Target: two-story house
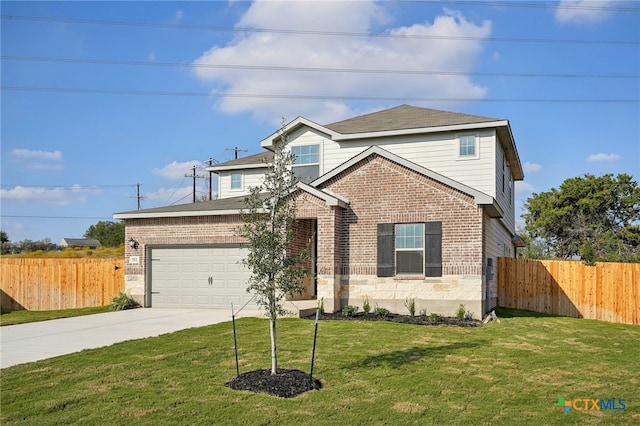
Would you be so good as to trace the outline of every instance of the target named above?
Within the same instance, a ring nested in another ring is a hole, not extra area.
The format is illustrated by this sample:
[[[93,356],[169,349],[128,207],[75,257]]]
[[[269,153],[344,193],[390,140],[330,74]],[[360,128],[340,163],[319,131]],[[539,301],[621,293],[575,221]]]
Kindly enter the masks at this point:
[[[326,311],[335,311],[348,304],[362,306],[363,301],[401,313],[406,299],[414,298],[417,310],[452,315],[461,303],[478,317],[496,304],[496,259],[500,256],[513,256],[518,239],[515,233],[514,181],[524,178],[509,121],[404,105],[322,126],[301,116],[260,142],[265,152],[209,167],[218,175],[218,200],[114,214],[114,218],[126,220],[126,239],[136,242],[126,249],[126,289],[147,306],[230,307],[252,302],[245,290],[248,273],[239,262],[247,253],[237,233],[244,198],[252,186],[259,185],[273,154],[270,150],[284,130],[288,147],[295,156],[294,171],[301,180],[296,194],[299,239],[312,241],[312,274],[302,298],[323,300]]]

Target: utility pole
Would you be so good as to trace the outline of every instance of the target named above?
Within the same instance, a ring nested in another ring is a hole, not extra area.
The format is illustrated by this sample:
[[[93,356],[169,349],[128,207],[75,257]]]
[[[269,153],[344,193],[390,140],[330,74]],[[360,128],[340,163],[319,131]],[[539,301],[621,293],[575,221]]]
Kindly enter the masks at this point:
[[[209,200],[212,200],[212,173],[213,173],[210,169],[209,171]],[[217,161],[211,157],[207,160],[207,163],[208,167],[213,167],[211,166],[215,163],[213,162],[217,163]]]
[[[239,149],[238,147],[234,147],[234,148],[225,149],[225,151],[234,151],[234,159],[238,160],[238,152],[247,152],[247,150],[245,149]]]
[[[141,196],[140,191],[141,184],[139,183],[136,184],[137,188],[137,196],[129,198],[137,198],[137,210],[141,210],[141,200],[143,200],[147,197]]]
[[[193,165],[192,170],[192,174],[190,175],[183,175],[186,177],[192,177],[193,181],[193,203],[197,202],[196,201],[196,178],[204,178],[204,176],[200,176],[196,174],[197,165]]]

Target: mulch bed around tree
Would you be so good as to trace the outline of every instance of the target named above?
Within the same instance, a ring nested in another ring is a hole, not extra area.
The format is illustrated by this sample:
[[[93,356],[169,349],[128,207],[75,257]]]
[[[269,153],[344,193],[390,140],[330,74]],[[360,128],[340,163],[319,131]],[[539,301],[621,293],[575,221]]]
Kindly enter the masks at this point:
[[[320,389],[322,387],[321,382],[317,379],[310,380],[309,374],[299,370],[295,370],[278,369],[277,375],[272,375],[270,369],[264,369],[243,373],[234,379],[224,384],[234,390],[245,390],[268,393],[272,395],[284,398],[289,398],[297,396],[307,391]]]
[[[323,386],[317,378],[310,381],[310,374],[297,370],[278,369],[277,375],[271,375],[271,369],[264,369],[245,372],[224,385],[235,390],[246,390],[258,393],[262,392],[284,398],[294,397],[310,390],[319,390]],[[418,325],[433,326],[446,325],[464,327],[477,327],[482,326],[482,322],[478,320],[469,320],[446,317],[413,316],[395,314],[379,315],[362,312],[347,316],[340,312],[335,313],[324,313],[319,315],[319,321],[332,320],[371,321],[385,321]],[[305,318],[315,321],[315,314]]]

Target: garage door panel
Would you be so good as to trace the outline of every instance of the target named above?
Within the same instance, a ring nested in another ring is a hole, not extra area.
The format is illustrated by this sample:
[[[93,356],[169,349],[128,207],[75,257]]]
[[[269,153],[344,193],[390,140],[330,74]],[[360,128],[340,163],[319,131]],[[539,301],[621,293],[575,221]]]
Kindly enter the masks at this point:
[[[247,255],[247,249],[238,247],[164,247],[151,249],[151,306],[157,307],[221,308],[226,309],[231,308],[231,302],[235,306],[243,305],[252,297],[246,291],[250,274],[248,270],[241,262]],[[255,303],[251,303],[251,307],[256,307]]]

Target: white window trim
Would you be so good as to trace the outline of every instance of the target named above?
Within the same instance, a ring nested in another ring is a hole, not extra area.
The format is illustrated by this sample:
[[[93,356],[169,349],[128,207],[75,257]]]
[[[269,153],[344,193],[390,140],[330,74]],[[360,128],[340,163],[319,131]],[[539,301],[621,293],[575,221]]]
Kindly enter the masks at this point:
[[[465,133],[460,133],[456,135],[456,154],[457,160],[474,160],[480,158],[479,152],[480,148],[480,137],[479,132],[475,132],[471,133],[467,132]],[[467,136],[474,136],[474,155],[460,155],[460,147],[461,139]]]
[[[291,154],[291,148],[295,147],[312,146],[318,146],[318,163],[291,164],[291,167],[294,168],[298,166],[302,167],[306,166],[310,166],[317,165],[318,167],[318,176],[323,176],[323,144],[320,142],[314,142],[310,143],[297,143],[289,144],[289,151]]]
[[[229,174],[229,184],[230,192],[242,192],[244,189],[244,184],[245,179],[244,172],[240,171],[234,171]],[[232,176],[235,175],[240,175],[240,187],[238,188],[233,188],[232,185]]]
[[[425,236],[425,226],[423,222],[410,223],[396,223],[394,226],[394,272],[396,277],[400,276],[401,277],[424,277],[425,273],[425,255],[426,250],[425,245],[426,245]],[[396,245],[397,231],[397,227],[400,225],[422,225],[422,245],[421,249],[417,248],[398,248]],[[400,251],[419,251],[422,250],[422,263],[421,261],[422,271],[418,273],[398,272],[397,257],[396,253]]]

